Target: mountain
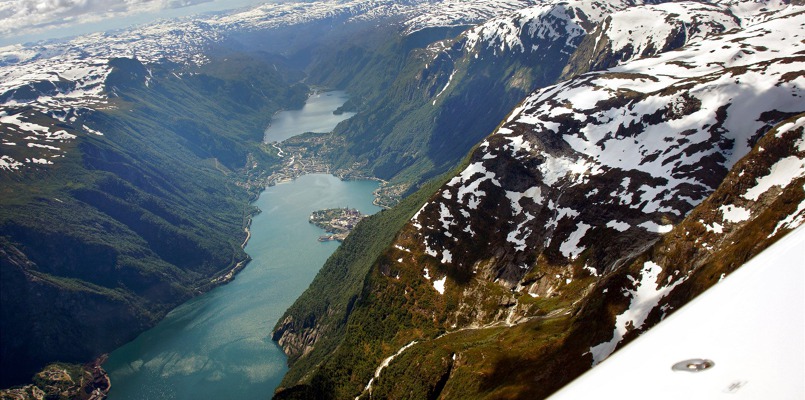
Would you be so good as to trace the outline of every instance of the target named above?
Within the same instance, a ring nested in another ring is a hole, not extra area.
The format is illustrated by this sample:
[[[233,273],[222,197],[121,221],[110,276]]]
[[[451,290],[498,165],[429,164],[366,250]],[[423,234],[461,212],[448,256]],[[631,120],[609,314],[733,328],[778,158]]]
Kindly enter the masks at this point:
[[[29,379],[35,370],[54,360],[83,363],[124,343],[152,325],[176,305],[223,282],[248,260],[241,247],[247,235],[244,229],[253,210],[248,204],[255,194],[247,189],[247,162],[270,166],[274,157],[261,148],[262,128],[272,113],[305,98],[307,88],[290,85],[277,73],[254,74],[246,65],[264,63],[244,56],[237,60],[244,69],[228,76],[216,70],[216,61],[181,77],[152,63],[147,67],[136,59],[110,59],[111,70],[103,81],[103,106],[42,110],[37,103],[3,107],[3,158],[8,167],[1,175],[3,197],[0,210],[1,272],[2,368],[4,385]],[[263,90],[246,90],[254,80],[263,83]]]
[[[802,7],[778,3],[679,3],[638,5],[612,11],[582,33],[563,75],[569,80],[532,92],[466,159],[463,167],[434,192],[372,263],[350,266],[358,289],[329,298],[327,277],[347,256],[331,259],[308,291],[323,296],[292,307],[276,327],[275,336],[294,362],[276,398],[318,397],[416,398],[541,398],[550,394],[734,270],[803,220],[804,179],[802,75]],[[490,43],[525,50],[509,33],[511,25],[497,22],[500,31]],[[585,72],[585,65],[605,70]]]
[[[256,211],[248,205],[264,182],[263,178],[279,167],[276,148],[261,145],[263,129],[277,110],[301,107],[308,91],[303,70],[322,49],[385,25],[440,12],[438,22],[418,19],[417,26],[476,23],[503,11],[519,8],[520,2],[452,2],[442,11],[441,2],[405,1],[335,1],[272,3],[241,11],[161,22],[130,29],[0,48],[0,177],[3,189],[0,212],[1,269],[2,387],[27,381],[34,372],[54,360],[83,363],[130,340],[183,301],[227,281],[249,259],[242,249],[250,215]]]
[[[250,215],[256,211],[247,204],[257,194],[249,188],[250,176],[273,166],[277,157],[261,146],[262,132],[274,111],[302,105],[309,89],[296,83],[298,73],[260,55],[229,52],[226,57],[207,53],[202,63],[194,63],[192,50],[181,46],[201,44],[191,32],[181,35],[176,30],[170,38],[153,33],[175,47],[171,59],[164,58],[167,50],[142,39],[98,35],[17,52],[13,63],[2,67],[2,110],[0,114],[2,199],[0,203],[0,300],[2,387],[25,382],[39,369],[54,361],[84,363],[125,343],[154,324],[176,305],[225,281],[249,259],[242,249]],[[171,40],[183,36],[187,42]]]
[[[276,398],[413,397],[544,397],[591,367],[803,222],[803,197],[802,4],[779,1],[595,1],[329,0],[271,3],[238,11],[155,23],[134,29],[0,48],[0,355],[3,386],[22,383],[52,361],[85,363],[133,338],[182,302],[227,281],[249,260],[242,248],[253,209],[249,203],[281,163],[277,147],[262,144],[264,127],[276,111],[301,107],[311,85],[345,89],[353,96],[343,109],[358,113],[327,135],[307,135],[293,140],[346,177],[375,177],[388,181],[380,196],[385,205],[398,205],[363,221],[344,242],[309,288],[278,322],[272,335],[289,355],[291,367]],[[55,367],[83,376],[79,367]]]
[[[355,117],[340,126],[333,135],[346,142],[329,156],[341,174],[367,174],[391,181],[388,190],[393,204],[395,193],[412,193],[423,181],[450,170],[476,144],[491,132],[529,92],[576,74],[610,67],[637,57],[645,57],[675,49],[713,34],[737,28],[739,19],[727,7],[698,3],[635,6],[631,1],[599,2],[522,2],[520,10],[501,9],[501,13],[476,26],[441,25],[439,12],[432,16],[414,18],[403,23],[402,33],[390,32],[387,46],[377,49],[368,44],[355,43],[313,66],[310,76],[336,86],[346,86],[367,105]],[[367,77],[383,77],[376,83]],[[422,25],[423,19],[436,25]],[[346,62],[357,58],[361,62]],[[372,72],[376,68],[387,72]]]

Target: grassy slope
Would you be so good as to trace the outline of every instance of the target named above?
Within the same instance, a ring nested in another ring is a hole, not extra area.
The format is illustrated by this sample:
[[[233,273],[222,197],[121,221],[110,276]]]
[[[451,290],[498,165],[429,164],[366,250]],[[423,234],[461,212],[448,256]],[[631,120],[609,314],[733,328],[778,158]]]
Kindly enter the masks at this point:
[[[300,329],[305,321],[315,321],[322,330],[314,350],[309,354],[300,358],[291,358],[293,363],[281,386],[288,387],[309,379],[311,370],[315,369],[336,350],[344,339],[345,324],[355,303],[362,301],[367,275],[371,267],[388,247],[399,230],[419,209],[435,190],[447,180],[447,175],[434,180],[390,210],[385,210],[362,221],[344,242],[327,261],[309,287],[286,312],[274,330],[282,327],[282,321],[289,317],[301,322],[295,328]]]

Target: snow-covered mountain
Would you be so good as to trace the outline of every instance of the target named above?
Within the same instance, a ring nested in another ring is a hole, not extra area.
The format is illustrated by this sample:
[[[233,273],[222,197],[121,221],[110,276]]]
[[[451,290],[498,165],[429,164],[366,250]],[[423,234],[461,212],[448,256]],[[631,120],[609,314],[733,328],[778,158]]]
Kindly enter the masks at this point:
[[[453,73],[433,66],[441,60],[459,65],[458,58],[501,60],[532,52],[544,58],[547,46],[562,46],[568,54],[567,81],[534,91],[471,153],[466,166],[435,192],[370,269],[357,301],[344,313],[331,302],[325,310],[347,321],[340,348],[321,369],[371,383],[358,390],[344,383],[334,390],[341,395],[392,397],[419,390],[442,397],[543,397],[592,366],[735,269],[785,233],[805,222],[805,152],[802,123],[805,114],[803,44],[805,9],[781,2],[684,2],[632,5],[563,2],[538,5],[490,20],[453,39],[428,47],[434,56],[428,65],[447,77],[447,90],[457,83]],[[293,311],[279,324],[277,336],[291,355],[317,359],[316,337],[326,335],[333,322],[313,312]],[[374,354],[380,367],[367,373],[359,368],[343,369],[337,366],[357,354]],[[303,316],[324,322],[300,324],[296,318]],[[310,384],[301,380],[288,394]],[[417,375],[420,364],[431,368]]]
[[[784,190],[805,176],[805,157],[801,125],[805,110],[802,47],[800,39],[805,33],[805,14],[801,7],[784,7],[775,12],[741,19],[715,5],[673,3],[615,12],[605,19],[593,37],[613,55],[631,46],[628,62],[602,72],[589,73],[533,93],[474,153],[467,168],[451,180],[414,216],[408,238],[391,257],[400,257],[402,269],[418,265],[440,294],[449,291],[453,281],[459,306],[445,321],[453,326],[526,320],[540,309],[519,304],[520,293],[535,298],[550,298],[567,291],[574,279],[612,273],[650,247],[660,235],[668,233],[719,186],[730,171],[756,146],[756,152],[765,152],[760,139],[771,133],[785,150],[766,155],[765,167],[736,188],[744,190],[736,201],[712,205],[711,214],[700,222],[706,231],[719,234],[763,213],[749,205],[771,190]],[[610,288],[613,294],[632,301],[616,319],[614,337],[590,348],[594,364],[608,356],[631,330],[645,328],[644,321],[679,284],[696,270],[694,266],[679,266],[670,261],[658,263],[648,260],[628,286]],[[679,50],[641,58],[653,46],[639,43],[651,33],[673,36],[663,22],[656,31],[645,25],[658,21],[658,15],[675,15],[684,26],[706,14],[713,18],[684,34],[690,42]],[[507,305],[485,315],[477,305],[478,281],[504,286],[513,292]],[[803,222],[801,191],[797,208],[776,215],[776,228],[766,233],[771,238],[783,227],[791,230]],[[694,245],[711,252],[725,239],[697,238]],[[633,27],[637,36],[624,35],[618,25]],[[411,253],[431,256],[424,261],[407,255]],[[722,35],[702,31],[713,28]]]
[[[461,170],[404,200],[401,206],[367,220],[273,332],[294,363],[278,396],[510,398],[544,396],[609,355],[805,220],[805,44],[805,8],[782,0],[642,1],[327,0],[268,4],[231,13],[155,23],[132,29],[0,49],[0,179],[39,190],[19,196],[5,214],[0,260],[16,280],[7,287],[25,288],[18,307],[54,313],[43,297],[63,295],[80,306],[90,290],[96,304],[114,304],[114,312],[77,322],[69,313],[59,313],[58,330],[83,333],[81,323],[126,327],[103,339],[107,348],[149,325],[178,300],[222,272],[225,262],[211,265],[210,257],[236,253],[226,275],[241,267],[242,248],[218,236],[241,234],[242,203],[252,182],[235,181],[244,163],[251,169],[275,156],[255,143],[262,112],[288,106],[276,97],[304,92],[280,71],[292,63],[325,85],[365,84],[377,93],[355,97],[362,109],[315,150],[357,172],[401,181],[400,194],[453,167],[472,148]],[[54,246],[44,248],[35,233],[53,221],[53,242],[69,244],[71,263],[60,263]],[[215,219],[228,225],[211,233],[197,217],[219,208],[219,197],[227,199],[227,208]],[[8,312],[36,338],[38,321]],[[70,357],[84,357],[97,348],[84,346]],[[17,348],[32,348],[21,334]],[[262,84],[276,92],[267,97]]]
[[[147,66],[154,64],[169,65],[177,76],[192,72],[194,68],[209,62],[209,54],[240,35],[319,23],[337,23],[344,26],[365,22],[401,24],[399,29],[411,32],[431,27],[473,24],[490,17],[528,5],[527,1],[486,2],[478,1],[447,2],[422,0],[401,2],[366,0],[268,3],[251,9],[225,14],[159,22],[126,30],[80,36],[69,40],[9,46],[0,49],[0,130],[4,146],[28,146],[25,152],[3,152],[0,170],[6,173],[39,164],[51,164],[63,155],[68,142],[78,135],[103,134],[81,123],[81,115],[90,110],[114,107],[114,94],[105,81],[114,68],[110,61],[119,58],[135,59]],[[150,72],[142,78],[147,86],[151,81]]]
[[[738,28],[742,19],[726,5],[688,2],[643,5],[629,1],[595,2],[544,1],[493,17],[482,23],[410,51],[386,96],[371,101],[377,105],[370,112],[347,122],[339,133],[347,137],[347,142],[376,143],[375,151],[349,151],[343,165],[335,166],[347,170],[356,165],[365,165],[364,171],[403,187],[424,170],[444,173],[494,129],[522,99],[534,90],[588,71],[606,69],[636,58],[647,57],[672,50],[710,36]],[[370,123],[371,114],[394,114],[397,109],[406,109],[406,113],[383,123]],[[428,34],[428,28],[413,33]],[[406,134],[410,140],[398,140]],[[426,125],[422,120],[434,120]],[[480,91],[487,96],[477,96]]]
[[[803,82],[796,74],[803,69],[797,54],[802,44],[786,38],[792,37],[792,25],[801,29],[799,10],[786,10],[773,20],[749,26],[741,31],[690,44],[683,49],[623,65],[600,73],[593,73],[538,91],[523,102],[496,134],[484,141],[467,169],[449,183],[439,199],[430,202],[416,218],[427,253],[468,269],[467,255],[479,251],[471,244],[476,233],[494,228],[505,234],[507,260],[498,260],[495,275],[514,286],[532,266],[534,250],[541,249],[553,264],[576,260],[584,250],[603,244],[616,233],[634,229],[663,234],[715,189],[737,160],[744,156],[761,135],[781,121],[805,111]],[[630,244],[604,258],[592,257],[588,265],[599,272],[614,266],[610,263],[645,245],[628,238]],[[488,209],[495,218],[477,218],[472,210]]]

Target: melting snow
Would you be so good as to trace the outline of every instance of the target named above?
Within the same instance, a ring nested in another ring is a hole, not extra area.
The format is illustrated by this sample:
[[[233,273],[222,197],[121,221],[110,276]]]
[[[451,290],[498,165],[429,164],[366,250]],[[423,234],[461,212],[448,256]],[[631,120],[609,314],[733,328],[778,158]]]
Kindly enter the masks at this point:
[[[380,365],[376,370],[374,376],[370,380],[364,389],[364,392],[367,391],[371,392],[372,386],[375,379],[379,378],[380,375],[384,368],[386,368],[390,363],[395,358],[401,354],[406,350],[417,343],[417,341],[412,341],[398,350],[395,354],[383,360]],[[360,398],[359,395],[356,399]]]
[[[757,179],[757,184],[746,192],[743,197],[749,200],[757,201],[760,196],[772,187],[777,186],[784,188],[788,186],[793,180],[805,175],[805,159],[801,159],[795,156],[790,156],[780,160],[774,164],[771,168],[769,175],[764,176]]]
[[[437,292],[438,291],[440,294],[444,294],[445,288],[446,276],[442,278],[443,279],[433,281],[433,286]]]
[[[723,215],[723,220],[729,222],[736,223],[748,220],[751,216],[751,211],[742,207],[731,205],[721,205],[719,208]]]
[[[593,365],[600,363],[612,353],[628,331],[632,329],[640,329],[645,321],[649,314],[670,291],[685,280],[681,279],[669,286],[661,286],[657,280],[658,276],[662,271],[662,267],[652,261],[648,261],[644,263],[640,281],[633,280],[634,288],[626,293],[632,297],[629,307],[621,314],[617,316],[612,339],[590,348],[590,352],[593,357]]]
[[[659,233],[668,233],[673,229],[673,225],[660,225],[652,221],[646,221],[638,225],[638,227],[642,227],[650,232]]]
[[[523,209],[519,202],[523,198],[527,198],[532,200],[536,204],[541,204],[544,199],[542,195],[541,189],[539,186],[535,186],[521,193],[520,192],[506,191],[506,197],[510,200],[512,209],[514,215],[518,215],[522,213]]]
[[[560,245],[560,252],[566,257],[572,260],[577,258],[580,253],[586,248],[582,247],[579,247],[579,243],[591,226],[582,222],[578,224],[576,231],[570,234],[567,240]]]
[[[768,237],[772,237],[781,229],[795,229],[801,225],[805,222],[805,200],[798,204],[798,206],[796,210],[785,218],[783,220],[779,221],[774,230]],[[805,186],[803,186],[803,190],[805,190]]]
[[[399,250],[404,251],[409,253],[412,252],[408,249],[397,244],[395,244],[394,247],[395,248]]]
[[[613,220],[608,222],[606,226],[614,229],[620,232],[624,232],[630,228],[631,226],[627,223],[616,220]]]
[[[443,249],[441,263],[445,264],[448,263],[452,263],[452,255],[450,251],[445,249],[444,251]]]
[[[470,165],[457,176],[447,183],[447,186],[453,186],[461,184],[458,188],[457,197],[457,201],[463,202],[471,209],[476,209],[480,202],[480,198],[486,194],[479,189],[479,185],[483,182],[488,180],[496,186],[501,186],[495,177],[494,173],[487,171],[482,162],[477,162]],[[479,173],[481,176],[474,179]]]
[[[18,170],[23,164],[6,155],[2,155],[0,158],[0,170],[7,170],[11,171],[14,170]]]
[[[545,158],[545,162],[538,167],[543,177],[543,182],[548,185],[554,185],[560,179],[570,174],[576,177],[574,183],[580,183],[583,179],[585,172],[595,176],[603,171],[593,164],[581,158],[575,160],[565,157],[554,157],[547,153],[542,153]]]
[[[704,226],[708,232],[719,233],[723,233],[723,226],[717,222],[713,222],[712,226],[710,225],[704,225]],[[701,223],[705,222],[702,220],[700,220]]]

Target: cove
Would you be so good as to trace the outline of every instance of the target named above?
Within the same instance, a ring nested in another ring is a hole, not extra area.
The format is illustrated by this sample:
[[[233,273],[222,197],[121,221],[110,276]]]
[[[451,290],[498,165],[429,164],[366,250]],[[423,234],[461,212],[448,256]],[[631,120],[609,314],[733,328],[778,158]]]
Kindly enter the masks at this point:
[[[303,176],[293,181],[267,188],[255,203],[262,211],[251,222],[251,239],[244,250],[254,259],[232,281],[178,307],[156,326],[112,353],[104,366],[110,375],[112,383],[109,399],[265,399],[270,397],[287,370],[285,355],[271,339],[271,330],[283,313],[308,286],[327,258],[338,246],[337,242],[317,242],[323,231],[307,222],[311,212],[319,209],[349,206],[369,215],[380,210],[372,204],[372,193],[379,185],[373,181],[342,181],[332,175],[315,174]]]
[[[351,117],[354,113],[333,114],[334,110],[343,105],[349,99],[345,91],[329,91],[327,92],[314,92],[307,100],[303,108],[299,110],[288,110],[277,113],[272,120],[264,135],[264,143],[281,142],[289,138],[306,132],[325,133],[330,132],[338,123]]]

